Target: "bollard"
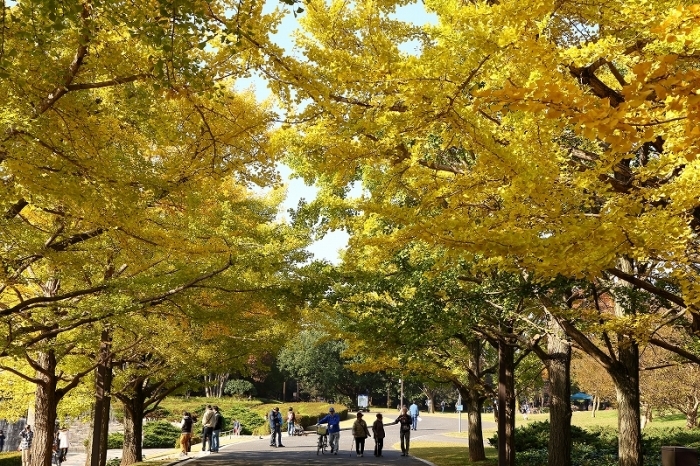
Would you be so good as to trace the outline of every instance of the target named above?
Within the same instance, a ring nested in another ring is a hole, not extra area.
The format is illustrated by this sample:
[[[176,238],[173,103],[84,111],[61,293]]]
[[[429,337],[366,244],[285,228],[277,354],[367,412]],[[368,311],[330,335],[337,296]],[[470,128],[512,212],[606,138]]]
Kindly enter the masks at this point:
[[[700,457],[695,449],[685,447],[673,446],[663,446],[661,449],[661,466],[698,466]]]

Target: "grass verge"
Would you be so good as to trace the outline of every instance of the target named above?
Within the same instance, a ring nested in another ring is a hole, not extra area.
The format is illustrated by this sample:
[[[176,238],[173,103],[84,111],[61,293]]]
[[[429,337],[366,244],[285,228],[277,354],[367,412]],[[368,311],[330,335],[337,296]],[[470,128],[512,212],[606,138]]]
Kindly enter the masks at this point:
[[[469,460],[468,449],[463,445],[447,442],[416,441],[411,443],[411,455],[431,462],[437,466],[470,466],[474,465],[483,466],[497,466],[497,451],[492,448],[485,448],[487,460],[478,462],[472,462]]]

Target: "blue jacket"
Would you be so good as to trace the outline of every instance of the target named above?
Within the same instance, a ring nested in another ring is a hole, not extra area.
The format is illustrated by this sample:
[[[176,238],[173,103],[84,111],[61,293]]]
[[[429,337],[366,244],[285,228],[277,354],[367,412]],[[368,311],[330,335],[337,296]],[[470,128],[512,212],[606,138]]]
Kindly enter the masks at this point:
[[[282,417],[281,413],[274,410],[272,410],[269,415],[269,425],[272,431],[274,432],[276,427],[281,427],[282,423]]]
[[[419,410],[418,406],[414,403],[409,407],[410,416],[415,417],[419,415]]]
[[[332,413],[334,414],[329,414],[324,417],[318,421],[318,424],[323,424],[327,423],[329,427],[328,430],[329,433],[336,433],[340,431],[339,422],[340,424],[340,418],[338,414]]]

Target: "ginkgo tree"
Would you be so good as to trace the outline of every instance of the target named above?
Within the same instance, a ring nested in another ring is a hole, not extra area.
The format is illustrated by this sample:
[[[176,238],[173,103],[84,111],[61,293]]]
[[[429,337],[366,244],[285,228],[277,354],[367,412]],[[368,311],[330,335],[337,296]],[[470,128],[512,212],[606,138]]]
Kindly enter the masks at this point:
[[[276,181],[274,153],[269,150],[267,133],[274,115],[249,94],[232,92],[234,79],[244,76],[257,55],[241,43],[240,36],[260,37],[276,24],[279,14],[263,15],[257,2],[90,2],[21,1],[2,4],[2,46],[0,50],[0,127],[0,176],[4,188],[0,196],[0,238],[0,315],[6,320],[0,364],[37,384],[37,436],[32,448],[34,464],[49,464],[57,395],[75,386],[96,362],[83,356],[94,352],[100,335],[92,330],[96,323],[160,307],[185,289],[210,285],[236,292],[235,286],[264,277],[266,284],[286,278],[289,264],[307,259],[300,249],[308,242],[301,233],[273,223],[281,193],[273,193],[267,202],[252,201],[251,184],[266,185]],[[58,341],[70,359],[78,349],[85,364],[75,372],[55,358]],[[233,270],[239,279],[225,284],[208,282],[214,277]],[[15,366],[11,359],[25,353],[32,360],[30,369]],[[254,264],[258,273],[246,274],[249,265]]]
[[[391,218],[382,246],[396,247],[416,238],[445,246],[459,254],[482,255],[500,266],[529,270],[541,278],[563,276],[595,278],[608,273],[668,300],[679,312],[689,311],[689,331],[697,328],[698,283],[697,270],[698,197],[697,192],[698,62],[698,5],[661,1],[571,2],[507,1],[425,1],[425,8],[436,15],[437,23],[417,26],[399,19],[393,14],[403,2],[308,2],[295,50],[305,60],[296,60],[269,46],[269,76],[278,78],[273,85],[293,112],[288,132],[279,135],[297,170],[306,177],[328,183],[328,212],[351,206],[363,213],[346,222],[351,232],[376,219]],[[642,464],[637,406],[620,416],[620,465]],[[635,334],[647,332],[643,319],[633,319],[636,310],[618,306],[622,335],[629,335],[629,352],[620,355],[634,372],[638,361]],[[355,204],[343,202],[343,187],[360,180],[366,194]],[[417,44],[417,53],[404,52],[406,44]],[[411,202],[398,202],[397,194],[410,197]]]

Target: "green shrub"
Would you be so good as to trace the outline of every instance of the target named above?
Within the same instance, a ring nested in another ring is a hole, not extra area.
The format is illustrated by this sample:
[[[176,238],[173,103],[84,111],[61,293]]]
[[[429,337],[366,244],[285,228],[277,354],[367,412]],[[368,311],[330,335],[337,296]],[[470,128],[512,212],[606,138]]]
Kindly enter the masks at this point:
[[[225,386],[224,391],[227,395],[240,396],[248,395],[255,396],[256,394],[256,390],[253,384],[249,381],[241,379],[237,379],[228,381]]]
[[[550,425],[549,421],[540,421],[530,423],[523,427],[516,428],[515,437],[515,452],[523,452],[532,450],[536,451],[546,449],[548,444]],[[571,426],[571,431],[572,443],[593,446],[599,449],[617,448],[617,435],[612,435],[605,429],[594,431],[585,430],[577,426]],[[498,433],[488,440],[492,446],[497,447],[498,443]]]
[[[0,453],[0,466],[22,466],[21,454],[20,452],[16,452],[6,452]]]
[[[144,425],[144,433],[143,448],[172,448],[178,440],[181,433],[180,429],[165,421],[159,421],[155,422],[150,422]]]
[[[124,438],[124,434],[121,432],[116,432],[108,435],[107,446],[108,449],[119,449],[123,448]]]
[[[254,433],[258,428],[267,423],[263,417],[247,408],[242,406],[234,406],[223,413],[226,427],[222,430],[230,430],[233,424],[233,420],[236,419],[241,423],[241,435],[249,435]]]
[[[106,462],[106,466],[119,466],[121,463],[121,459],[119,458],[112,458]]]
[[[168,409],[160,406],[148,414],[147,415],[146,417],[150,419],[166,420],[170,418],[174,414]]]

